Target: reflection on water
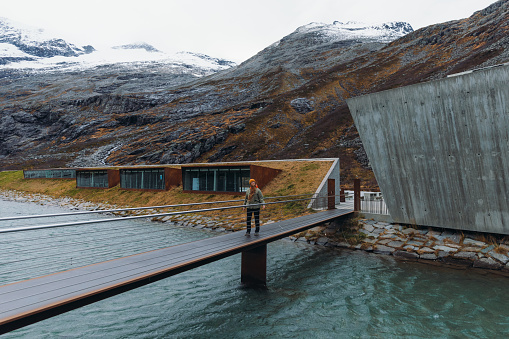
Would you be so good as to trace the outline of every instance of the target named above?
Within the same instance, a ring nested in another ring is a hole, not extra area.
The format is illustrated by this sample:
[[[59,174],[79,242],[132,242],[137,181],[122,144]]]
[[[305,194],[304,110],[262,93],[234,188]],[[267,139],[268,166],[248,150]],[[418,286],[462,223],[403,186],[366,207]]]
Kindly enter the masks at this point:
[[[489,274],[484,275],[472,270],[458,270],[411,262],[398,261],[391,257],[356,251],[330,249],[282,240],[268,245],[268,290],[243,289],[240,285],[240,255],[227,258],[41,322],[8,334],[5,338],[56,338],[60,337],[99,338],[226,338],[263,338],[271,336],[286,338],[366,338],[370,337],[451,338],[491,338],[509,333],[509,278]],[[205,237],[208,232],[185,229],[177,229],[173,240],[177,243]],[[144,223],[144,230],[148,232],[161,226],[155,223]]]

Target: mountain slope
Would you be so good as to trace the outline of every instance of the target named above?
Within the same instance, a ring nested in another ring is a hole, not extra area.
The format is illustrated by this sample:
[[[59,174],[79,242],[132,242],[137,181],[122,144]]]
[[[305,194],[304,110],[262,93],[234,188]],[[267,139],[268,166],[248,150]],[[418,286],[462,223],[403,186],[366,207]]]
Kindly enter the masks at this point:
[[[35,79],[15,73],[0,80],[0,108],[2,113],[0,124],[1,163],[3,168],[38,167],[78,165],[166,163],[316,157],[341,157],[342,181],[360,177],[370,186],[376,185],[359,138],[345,102],[350,97],[444,77],[449,74],[509,61],[509,0],[497,2],[465,19],[434,25],[412,32],[405,31],[404,24],[392,27],[407,34],[393,41],[362,37],[335,39],[340,35],[329,33],[335,27],[345,29],[340,24],[304,26],[238,66],[182,84],[166,84],[162,66],[159,73],[127,72],[117,77],[93,73],[56,75]],[[130,80],[139,82],[132,88]],[[85,84],[95,82],[92,88]]]

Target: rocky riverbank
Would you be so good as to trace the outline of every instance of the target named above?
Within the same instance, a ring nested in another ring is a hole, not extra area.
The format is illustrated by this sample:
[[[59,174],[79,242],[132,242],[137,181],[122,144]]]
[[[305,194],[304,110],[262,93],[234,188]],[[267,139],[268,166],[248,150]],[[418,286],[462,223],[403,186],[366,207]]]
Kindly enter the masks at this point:
[[[41,205],[61,207],[73,211],[84,211],[107,210],[122,209],[123,207],[105,203],[94,203],[87,201],[67,197],[55,198],[41,194],[27,193],[10,190],[0,190],[0,200],[5,200],[26,203],[35,203]],[[238,215],[229,215],[224,217],[214,216],[210,217],[196,214],[181,214],[183,215],[157,217],[153,217],[151,221],[165,223],[170,226],[181,227],[191,227],[199,229],[207,229],[220,232],[237,231],[241,229],[245,226],[240,220]],[[137,215],[164,213],[163,211],[154,209],[145,209],[143,210],[135,210],[107,212],[105,214],[120,216]],[[274,221],[269,220],[263,223],[267,224]]]
[[[13,201],[24,203],[35,203],[41,205],[62,207],[74,211],[108,209],[115,209],[120,207],[105,203],[101,204],[94,203],[87,201],[66,197],[58,198],[54,198],[47,195],[34,193],[27,193],[10,190],[0,190],[0,200]]]
[[[352,225],[343,226],[332,223],[300,234],[291,238],[296,241],[304,241],[319,245],[368,251],[378,254],[389,255],[408,260],[415,260],[429,263],[451,265],[465,268],[469,267],[495,270],[509,274],[509,241],[507,237],[502,238],[499,236],[438,229],[433,228],[413,227],[364,219],[360,219]]]

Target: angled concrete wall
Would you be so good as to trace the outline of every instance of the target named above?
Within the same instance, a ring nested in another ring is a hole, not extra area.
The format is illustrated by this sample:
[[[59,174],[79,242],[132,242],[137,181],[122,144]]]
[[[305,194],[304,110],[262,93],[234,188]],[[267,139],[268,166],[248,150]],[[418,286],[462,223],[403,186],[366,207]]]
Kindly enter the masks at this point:
[[[509,66],[507,64],[444,79],[372,94],[346,100],[350,109],[375,175],[391,215],[395,222],[495,233],[509,234]]]
[[[336,195],[335,200],[335,204],[338,205],[340,204],[340,198],[339,196],[341,188],[340,187],[340,163],[339,158],[332,158],[333,162],[327,174],[326,174],[314,195],[314,198],[320,198],[312,200],[308,205],[307,208],[313,208],[318,209],[327,207],[328,187],[327,188],[328,179],[335,179],[335,191]],[[309,160],[314,160],[313,158]]]

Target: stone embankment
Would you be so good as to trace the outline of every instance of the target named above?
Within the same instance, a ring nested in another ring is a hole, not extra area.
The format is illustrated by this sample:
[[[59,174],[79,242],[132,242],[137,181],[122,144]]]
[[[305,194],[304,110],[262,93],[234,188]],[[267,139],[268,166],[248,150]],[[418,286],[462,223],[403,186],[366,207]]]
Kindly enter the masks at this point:
[[[296,241],[305,241],[319,245],[369,251],[378,254],[391,255],[395,257],[432,263],[455,265],[456,266],[480,268],[503,271],[509,274],[509,244],[506,239],[497,241],[493,236],[478,234],[473,234],[428,228],[412,227],[370,220],[360,219],[358,228],[346,230],[333,224],[314,229],[310,232],[300,234],[300,237],[292,237]]]

